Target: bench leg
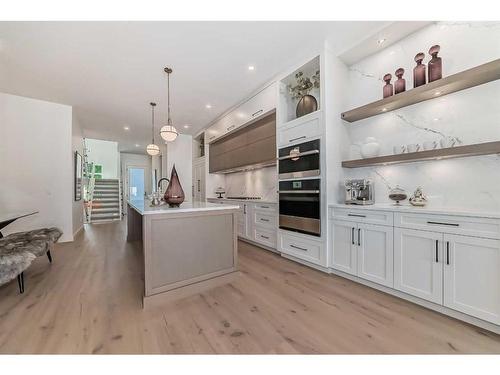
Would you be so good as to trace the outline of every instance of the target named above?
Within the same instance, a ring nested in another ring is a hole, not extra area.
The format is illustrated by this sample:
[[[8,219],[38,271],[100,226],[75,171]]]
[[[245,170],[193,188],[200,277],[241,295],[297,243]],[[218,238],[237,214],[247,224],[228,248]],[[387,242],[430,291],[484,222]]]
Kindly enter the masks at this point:
[[[19,289],[20,294],[24,293],[24,275],[22,271],[17,277],[17,278]]]
[[[52,262],[52,257],[49,249],[46,254],[47,254],[48,259],[51,264]]]

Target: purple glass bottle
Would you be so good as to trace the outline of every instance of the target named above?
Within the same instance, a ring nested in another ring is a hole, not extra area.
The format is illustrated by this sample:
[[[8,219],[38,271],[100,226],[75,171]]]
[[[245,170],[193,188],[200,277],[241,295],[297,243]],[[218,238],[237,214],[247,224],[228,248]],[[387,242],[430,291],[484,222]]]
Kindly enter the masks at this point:
[[[405,79],[402,78],[402,77],[404,73],[404,69],[402,68],[400,68],[396,70],[395,75],[399,78],[395,81],[394,88],[394,93],[397,94],[405,91],[406,87],[405,88],[406,84]]]
[[[385,82],[386,83],[383,88],[383,98],[385,98],[389,97],[393,95],[393,86],[390,82],[392,78],[392,76],[391,74],[387,74],[385,75],[384,75],[383,79]]]
[[[413,87],[415,88],[426,84],[426,66],[422,62],[425,57],[425,53],[419,52],[415,57],[415,62],[418,64],[414,67],[413,72]]]
[[[429,53],[432,57],[428,64],[428,81],[429,83],[442,78],[442,58],[437,56],[440,50],[440,46],[438,45],[434,45],[429,49]]]

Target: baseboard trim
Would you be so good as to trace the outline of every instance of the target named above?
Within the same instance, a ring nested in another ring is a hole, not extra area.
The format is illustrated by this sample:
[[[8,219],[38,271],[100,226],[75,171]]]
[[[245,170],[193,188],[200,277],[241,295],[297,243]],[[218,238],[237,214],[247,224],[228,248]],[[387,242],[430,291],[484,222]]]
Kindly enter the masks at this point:
[[[229,273],[187,285],[174,289],[149,296],[143,296],[143,309],[149,309],[157,307],[161,307],[165,304],[200,293],[213,288],[230,283],[236,280],[236,278],[240,276],[240,271],[234,271]]]
[[[441,305],[436,304],[388,287],[374,283],[370,281],[330,268],[329,271],[332,274],[358,283],[372,288],[416,304],[447,316],[453,318],[498,334],[500,334],[500,327],[494,324],[474,317],[446,307]]]
[[[238,236],[238,240],[239,240],[264,249],[272,252],[277,254],[281,254],[280,253],[277,249],[272,248],[254,241],[245,238],[239,237]]]
[[[82,233],[84,228],[84,227],[83,223],[73,234],[73,241],[75,238],[76,237]]]

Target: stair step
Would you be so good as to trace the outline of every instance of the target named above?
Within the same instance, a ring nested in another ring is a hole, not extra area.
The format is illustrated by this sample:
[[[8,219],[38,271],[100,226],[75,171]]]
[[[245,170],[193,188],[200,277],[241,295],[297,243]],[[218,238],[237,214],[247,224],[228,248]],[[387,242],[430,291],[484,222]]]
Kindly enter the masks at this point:
[[[119,195],[118,193],[108,192],[105,193],[101,192],[94,192],[94,197],[117,197],[117,199]]]
[[[118,197],[114,198],[104,197],[100,197],[98,198],[94,198],[93,200],[94,204],[96,202],[100,203],[101,202],[115,202],[117,205],[119,201]]]
[[[93,208],[102,208],[107,207],[105,208],[115,207],[119,208],[119,203],[117,200],[113,201],[105,202],[93,200]]]
[[[94,205],[92,208],[92,215],[103,213],[118,213],[119,215],[119,207],[100,207],[96,208]]]
[[[119,218],[120,216],[119,212],[115,213],[95,213],[97,214],[92,213],[91,218],[91,220],[100,219],[112,219]]]

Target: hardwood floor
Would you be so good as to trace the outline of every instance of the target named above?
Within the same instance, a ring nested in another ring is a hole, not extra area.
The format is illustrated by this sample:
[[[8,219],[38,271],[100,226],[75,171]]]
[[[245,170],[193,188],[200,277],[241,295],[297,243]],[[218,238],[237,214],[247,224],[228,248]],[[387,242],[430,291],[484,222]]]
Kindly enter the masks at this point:
[[[15,282],[0,287],[0,353],[500,353],[500,336],[494,334],[339,277],[328,275],[295,263],[243,242],[239,242],[240,277],[233,283],[166,305],[160,309],[144,311],[141,307],[142,284],[140,244],[125,243],[125,222],[90,226],[74,243],[58,244],[53,253],[54,262],[51,266],[45,257],[38,258],[25,275],[26,293],[20,296]]]

